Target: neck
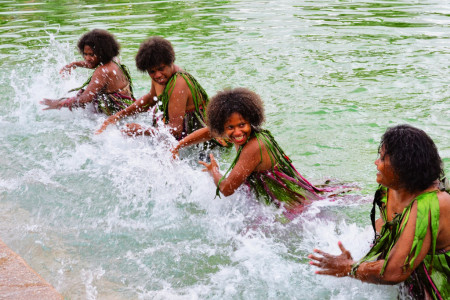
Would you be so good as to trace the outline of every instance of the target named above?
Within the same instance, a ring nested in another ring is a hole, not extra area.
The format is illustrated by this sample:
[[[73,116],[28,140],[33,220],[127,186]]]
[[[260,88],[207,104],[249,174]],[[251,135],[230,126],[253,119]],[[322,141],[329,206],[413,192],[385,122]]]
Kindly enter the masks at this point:
[[[421,194],[431,191],[436,190],[436,186],[430,186],[430,187],[426,189],[421,191],[411,192],[401,188],[399,189],[392,189],[391,187],[390,191],[392,192],[391,197],[395,199],[397,201],[396,202],[407,205],[415,198]]]
[[[391,189],[392,193],[391,195],[392,197],[391,199],[396,201],[397,203],[407,205],[416,197],[421,193],[419,192],[410,192],[404,189]]]

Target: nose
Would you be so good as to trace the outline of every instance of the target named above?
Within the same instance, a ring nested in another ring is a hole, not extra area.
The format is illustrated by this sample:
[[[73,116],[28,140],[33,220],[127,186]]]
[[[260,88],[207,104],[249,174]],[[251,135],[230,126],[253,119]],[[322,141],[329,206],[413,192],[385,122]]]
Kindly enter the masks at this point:
[[[233,132],[233,135],[241,135],[242,131],[240,128],[235,128]]]
[[[162,74],[160,71],[156,71],[154,74],[155,79],[156,78],[160,78]]]
[[[378,168],[378,164],[380,163],[380,158],[377,158],[374,162],[374,163]]]

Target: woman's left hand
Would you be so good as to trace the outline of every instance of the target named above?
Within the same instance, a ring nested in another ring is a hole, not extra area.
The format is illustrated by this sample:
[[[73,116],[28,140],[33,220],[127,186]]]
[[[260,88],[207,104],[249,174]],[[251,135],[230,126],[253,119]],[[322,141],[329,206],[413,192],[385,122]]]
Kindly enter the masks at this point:
[[[211,152],[210,157],[211,162],[209,163],[203,161],[199,161],[199,163],[203,165],[206,168],[201,171],[205,172],[209,172],[210,173],[214,170],[218,170],[218,165],[212,153]]]
[[[321,254],[318,256],[311,254],[307,257],[311,259],[310,264],[320,268],[320,270],[316,271],[315,274],[330,275],[340,277],[349,276],[354,262],[352,257],[349,251],[345,249],[341,242],[338,242],[338,245],[342,253],[343,254],[337,255],[332,255],[324,252],[318,249],[314,249],[314,253]]]

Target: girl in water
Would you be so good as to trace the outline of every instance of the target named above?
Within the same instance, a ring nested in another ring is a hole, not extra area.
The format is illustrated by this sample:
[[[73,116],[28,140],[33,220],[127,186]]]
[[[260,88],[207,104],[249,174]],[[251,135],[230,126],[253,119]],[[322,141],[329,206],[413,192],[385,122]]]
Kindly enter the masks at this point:
[[[202,171],[209,172],[217,187],[216,194],[221,193],[226,196],[233,194],[242,184],[248,185],[255,193],[258,199],[268,204],[273,203],[278,207],[284,206],[286,210],[285,215],[290,218],[301,212],[306,204],[322,198],[319,193],[329,190],[319,189],[306,180],[294,167],[291,161],[277,143],[269,131],[260,128],[264,120],[264,111],[263,102],[257,94],[245,88],[238,88],[231,90],[227,90],[220,92],[212,98],[207,108],[207,128],[200,129],[184,138],[171,152],[176,156],[180,148],[206,141],[214,137],[221,137],[229,140],[236,146],[237,154],[229,169],[223,176],[220,172],[218,165],[212,154],[210,154],[211,163],[199,161],[206,168]]]
[[[93,103],[96,112],[101,112],[110,115],[115,113],[131,105],[135,100],[132,91],[130,74],[125,66],[120,64],[113,59],[119,54],[120,46],[112,34],[105,30],[95,29],[81,36],[78,45],[78,49],[83,56],[84,60],[70,63],[63,68],[60,73],[65,72],[69,72],[77,67],[83,67],[95,70],[91,77],[79,88],[74,89],[69,92],[79,90],[75,97],[63,98],[57,100],[45,99],[39,103],[48,106],[43,110],[54,109],[60,109],[65,106],[71,109],[74,107],[85,107],[86,104]]]

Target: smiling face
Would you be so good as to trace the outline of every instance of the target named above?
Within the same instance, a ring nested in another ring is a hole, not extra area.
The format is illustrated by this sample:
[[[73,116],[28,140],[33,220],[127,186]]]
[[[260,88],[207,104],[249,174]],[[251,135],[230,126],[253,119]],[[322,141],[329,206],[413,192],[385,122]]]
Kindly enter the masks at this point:
[[[85,61],[89,64],[89,67],[93,68],[97,66],[100,62],[100,60],[94,52],[92,48],[90,46],[86,45],[85,44],[83,51],[83,57]]]
[[[171,76],[175,73],[175,69],[173,64],[169,65],[163,64],[160,65],[156,67],[150,68],[147,71],[152,80],[156,83],[160,85],[166,85]]]
[[[224,135],[230,139],[232,143],[238,146],[244,145],[250,136],[252,129],[250,123],[242,117],[242,115],[238,113],[233,113],[224,124]]]
[[[378,172],[377,173],[377,180],[376,178],[377,183],[389,188],[394,188],[398,187],[399,183],[398,177],[394,170],[394,169],[390,161],[390,159],[388,155],[386,155],[384,150],[383,147],[380,151],[379,156],[375,162],[375,164],[377,167]]]

